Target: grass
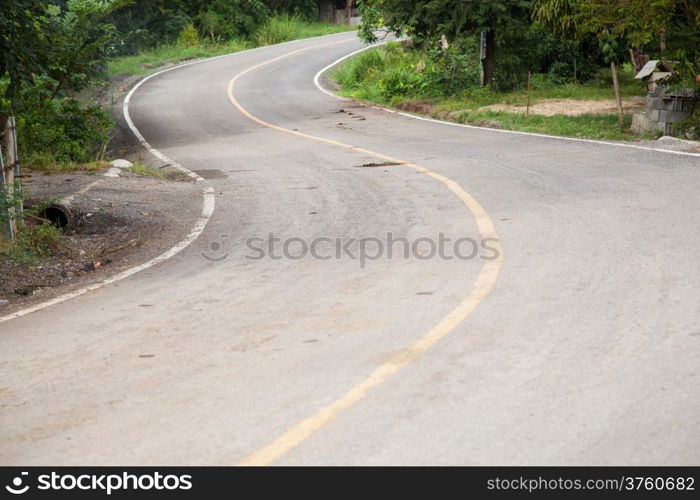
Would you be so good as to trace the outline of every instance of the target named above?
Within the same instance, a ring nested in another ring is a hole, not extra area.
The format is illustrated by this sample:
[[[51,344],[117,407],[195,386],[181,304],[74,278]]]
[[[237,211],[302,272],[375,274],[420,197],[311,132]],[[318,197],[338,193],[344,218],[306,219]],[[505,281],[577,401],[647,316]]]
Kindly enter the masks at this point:
[[[107,74],[111,77],[118,75],[143,75],[151,72],[154,68],[167,64],[175,64],[194,59],[210,57],[237,52],[255,47],[352,30],[357,28],[302,20],[293,16],[278,16],[271,19],[255,33],[251,40],[232,40],[224,42],[215,43],[204,41],[191,45],[185,45],[171,44],[144,51],[136,55],[120,57],[110,60]]]
[[[556,115],[552,116],[534,115],[525,116],[524,114],[517,113],[497,112],[488,110],[466,111],[456,117],[456,121],[461,123],[512,130],[563,136],[611,140],[629,140],[639,137],[627,132],[620,132],[617,115],[605,115],[589,114],[576,116]],[[627,128],[631,123],[631,116],[627,115],[625,119]]]
[[[305,21],[294,16],[282,15],[272,18],[257,31],[254,38],[257,46],[269,45],[297,39],[301,39],[341,32],[352,31],[357,28],[353,26],[328,24],[315,21]]]
[[[163,171],[137,162],[133,164],[130,168],[131,171],[137,175],[146,176],[162,179],[166,177]]]
[[[33,153],[25,157],[22,163],[24,168],[27,168],[47,174],[52,174],[67,173],[79,171],[86,172],[92,174],[104,171],[110,164],[105,161],[96,161],[84,163],[63,161],[57,161],[50,153]]]
[[[143,75],[149,73],[155,68],[167,63],[175,64],[193,59],[209,57],[245,50],[253,46],[248,41],[232,40],[228,42],[218,44],[202,43],[192,46],[186,46],[174,44],[161,46],[150,50],[144,51],[136,55],[116,58],[109,61],[108,72],[109,77],[119,75]]]
[[[40,225],[26,225],[20,226],[14,242],[12,242],[4,238],[0,238],[0,258],[1,258],[17,263],[35,264],[43,258],[50,257],[60,245],[63,235],[61,231],[56,227],[48,223],[44,223]]]
[[[398,44],[388,44],[387,46],[360,54],[341,65],[331,76],[339,85],[341,95],[386,106],[400,107],[407,103],[426,104],[418,107],[420,111],[433,117],[481,126],[564,136],[614,140],[634,140],[643,137],[627,132],[621,132],[616,115],[587,114],[576,116],[559,115],[547,116],[488,110],[482,107],[496,104],[525,105],[528,95],[524,88],[501,93],[487,88],[475,87],[452,96],[436,95],[429,82],[422,80],[420,70],[422,56],[414,51],[402,50]],[[531,96],[531,103],[546,99],[566,99],[589,100],[614,99],[614,94],[607,70],[601,70],[601,76],[588,83],[557,83],[546,75],[534,75]],[[631,68],[624,67],[620,76],[622,97],[629,97],[646,94],[644,87],[634,79]],[[625,117],[627,129],[631,122],[631,114]]]

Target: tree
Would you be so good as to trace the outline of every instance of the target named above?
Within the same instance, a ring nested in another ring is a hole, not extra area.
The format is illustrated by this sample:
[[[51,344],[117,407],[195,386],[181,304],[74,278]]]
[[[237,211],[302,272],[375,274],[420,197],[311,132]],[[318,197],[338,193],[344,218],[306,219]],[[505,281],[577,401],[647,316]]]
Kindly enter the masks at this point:
[[[49,98],[54,98],[63,90],[78,92],[103,75],[115,28],[104,20],[115,10],[126,4],[128,0],[68,0],[63,8],[58,5],[35,0],[8,0],[9,4],[3,6],[0,10],[0,76],[8,79],[5,97],[11,101],[14,110],[23,91],[32,87],[39,81],[50,90]]]
[[[41,28],[39,21],[45,10],[45,3],[40,0],[4,0],[3,5],[0,9],[0,78],[7,78],[8,82],[4,97],[10,101],[12,108],[16,107],[18,97],[21,90],[26,84],[32,80],[34,74],[39,68],[38,60],[41,53],[41,46],[40,42]]]
[[[690,88],[695,86],[693,80],[700,69],[700,3],[694,0],[535,0],[534,11],[535,19],[553,32],[563,36],[578,37],[593,35],[598,38],[603,56],[611,67],[621,128],[624,120],[617,81],[616,57],[625,44],[631,48],[649,46],[657,51],[660,58],[670,55],[672,60],[677,61],[676,68],[680,79]]]
[[[363,22],[359,34],[367,41],[375,41],[374,31],[385,25],[389,31],[398,35],[405,33],[420,42],[434,42],[444,35],[448,42],[464,36],[477,35],[481,32],[485,31],[485,57],[482,62],[485,84],[491,86],[496,65],[496,49],[500,34],[520,27],[527,22],[531,0],[495,0],[489,1],[475,0],[362,0],[360,4],[363,16]]]

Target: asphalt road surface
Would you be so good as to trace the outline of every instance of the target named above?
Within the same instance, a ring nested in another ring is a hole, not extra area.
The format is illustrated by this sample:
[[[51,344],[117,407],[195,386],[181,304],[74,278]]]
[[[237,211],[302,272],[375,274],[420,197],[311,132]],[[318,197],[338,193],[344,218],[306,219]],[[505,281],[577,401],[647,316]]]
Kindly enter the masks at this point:
[[[179,68],[150,79],[132,96],[130,117],[148,142],[168,157],[204,176],[215,191],[216,210],[203,235],[178,256],[118,283],[0,325],[2,371],[1,464],[563,464],[697,464],[700,460],[700,236],[700,160],[696,157],[431,123],[333,98],[319,91],[312,80],[319,70],[362,45],[347,33],[258,49]],[[387,238],[394,238],[389,258]]]

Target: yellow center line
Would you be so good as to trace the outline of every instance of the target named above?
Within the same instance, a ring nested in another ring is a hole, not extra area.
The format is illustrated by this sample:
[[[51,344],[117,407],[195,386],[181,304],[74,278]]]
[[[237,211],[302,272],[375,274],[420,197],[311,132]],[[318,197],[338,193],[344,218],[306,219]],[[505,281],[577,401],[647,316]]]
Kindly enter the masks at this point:
[[[312,135],[271,124],[253,115],[241,105],[234,95],[235,84],[243,76],[261,67],[301,52],[346,42],[347,40],[299,49],[257,64],[237,74],[229,83],[227,90],[230,101],[243,115],[262,126],[315,141],[351,150],[410,167],[442,183],[460,199],[474,217],[481,238],[493,238],[493,244],[498,253],[498,258],[485,262],[469,293],[454,309],[437,323],[431,330],[378,367],[363,381],[353,387],[337,400],[319,410],[308,418],[292,426],[278,437],[241,461],[239,465],[269,465],[290,451],[334,419],[340,411],[347,409],[361,400],[369,390],[383,383],[402,368],[413,362],[452,331],[471,314],[493,289],[503,263],[503,252],[492,221],[485,209],[465,190],[455,181],[424,167],[408,161],[331,139]]]

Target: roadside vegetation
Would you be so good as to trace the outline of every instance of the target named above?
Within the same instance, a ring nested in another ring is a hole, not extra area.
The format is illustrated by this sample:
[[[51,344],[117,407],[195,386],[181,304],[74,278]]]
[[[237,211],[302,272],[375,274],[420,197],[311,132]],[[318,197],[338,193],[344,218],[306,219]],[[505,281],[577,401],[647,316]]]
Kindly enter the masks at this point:
[[[307,20],[297,15],[282,14],[271,18],[254,33],[253,38],[237,38],[225,40],[203,36],[194,28],[184,27],[183,35],[173,42],[142,50],[136,54],[117,57],[109,60],[108,73],[110,77],[120,75],[143,75],[164,64],[175,64],[189,60],[226,54],[257,47],[317,36],[357,29],[344,25],[334,25]]]
[[[650,4],[645,0],[610,2],[606,0],[495,0],[488,2],[473,0],[363,0],[360,5],[363,19],[359,34],[365,41],[374,41],[388,33],[409,36],[408,42],[393,43],[357,56],[340,67],[333,76],[344,95],[459,122],[484,126],[570,136],[628,140],[639,139],[629,129],[635,102],[647,93],[644,83],[633,78],[647,59],[660,59],[672,64],[675,74],[663,84],[698,95],[700,67],[700,4],[692,0],[663,0]],[[684,139],[700,135],[700,106],[696,106],[692,116],[676,130]]]
[[[48,222],[44,222],[37,225],[23,225],[18,232],[14,243],[0,237],[0,260],[5,260],[17,264],[36,264],[42,259],[52,256],[60,247],[63,235],[63,233],[56,227]]]
[[[161,170],[149,166],[138,162],[133,164],[130,168],[131,172],[137,175],[157,178],[162,179],[166,178],[165,173]]]
[[[526,115],[525,111],[528,98],[527,85],[502,85],[502,89],[480,85],[479,65],[476,56],[462,58],[453,62],[449,61],[450,53],[441,54],[417,49],[409,43],[390,42],[386,45],[358,55],[341,66],[331,77],[340,85],[342,95],[366,101],[428,115],[437,118],[473,125],[567,136],[617,140],[632,140],[637,136],[620,129],[613,105],[607,114],[594,113],[571,116],[562,114],[544,115],[533,113]],[[583,100],[587,101],[612,100],[610,69],[601,68],[590,72],[583,82],[555,73],[535,73],[531,79],[530,106],[545,103],[549,100]],[[620,89],[623,99],[646,95],[645,87],[634,77],[632,67],[627,63],[620,72]],[[518,112],[510,112],[491,108],[500,105],[516,108]],[[626,127],[631,123],[631,113],[625,116]],[[458,79],[450,74],[458,72],[462,76]]]

